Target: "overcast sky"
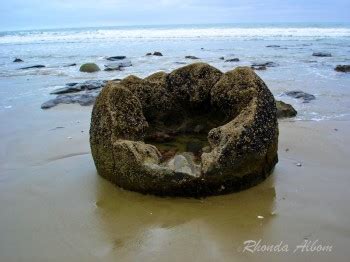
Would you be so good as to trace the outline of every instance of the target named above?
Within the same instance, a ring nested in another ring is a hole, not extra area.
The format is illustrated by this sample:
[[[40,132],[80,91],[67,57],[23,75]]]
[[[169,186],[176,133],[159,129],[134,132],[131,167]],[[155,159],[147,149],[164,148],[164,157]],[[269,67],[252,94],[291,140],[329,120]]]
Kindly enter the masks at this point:
[[[277,0],[169,0],[4,0],[0,5],[0,30],[43,28],[71,27],[94,26],[169,24],[231,23],[278,22],[350,22],[350,0]]]

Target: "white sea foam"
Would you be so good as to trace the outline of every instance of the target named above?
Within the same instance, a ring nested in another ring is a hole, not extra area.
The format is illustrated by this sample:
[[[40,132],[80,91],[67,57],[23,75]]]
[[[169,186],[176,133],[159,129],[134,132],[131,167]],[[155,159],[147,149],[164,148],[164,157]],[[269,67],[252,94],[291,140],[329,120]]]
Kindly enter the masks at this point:
[[[180,39],[215,38],[262,39],[260,38],[277,39],[285,39],[298,38],[302,39],[319,38],[350,37],[350,28],[342,27],[327,28],[311,27],[258,27],[254,28],[238,27],[227,27],[223,28],[217,27],[209,27],[207,28],[144,28],[122,29],[70,30],[44,31],[33,31],[3,34],[0,38],[0,43],[4,44],[15,43],[31,43],[54,42],[83,42],[96,41],[100,40],[105,41],[141,39],[145,40]]]

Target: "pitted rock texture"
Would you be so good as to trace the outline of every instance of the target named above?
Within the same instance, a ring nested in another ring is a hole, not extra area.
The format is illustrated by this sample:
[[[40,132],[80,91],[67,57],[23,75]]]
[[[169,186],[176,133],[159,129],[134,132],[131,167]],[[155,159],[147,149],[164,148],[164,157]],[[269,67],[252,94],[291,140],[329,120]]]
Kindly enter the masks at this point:
[[[93,158],[99,174],[113,183],[123,188],[143,193],[164,196],[175,196],[198,197],[228,193],[245,189],[263,181],[271,172],[278,160],[277,152],[278,144],[278,128],[275,99],[263,81],[249,67],[239,67],[224,74],[212,66],[202,63],[196,63],[178,69],[168,74],[160,72],[143,79],[133,76],[129,76],[118,83],[114,82],[107,83],[96,100],[93,110],[90,132],[90,141]],[[187,147],[180,144],[188,138],[191,142],[192,136],[207,136],[207,146],[196,143],[189,148],[195,148],[196,152],[186,152]],[[173,139],[178,147],[173,151],[167,148]]]

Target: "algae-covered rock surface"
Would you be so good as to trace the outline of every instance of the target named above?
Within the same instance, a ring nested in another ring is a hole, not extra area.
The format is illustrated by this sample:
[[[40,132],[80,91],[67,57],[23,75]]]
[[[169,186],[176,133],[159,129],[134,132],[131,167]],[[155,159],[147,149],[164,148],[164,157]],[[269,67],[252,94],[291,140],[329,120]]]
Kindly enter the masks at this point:
[[[98,65],[94,63],[86,63],[82,65],[81,64],[80,71],[82,72],[91,73],[95,72],[100,71],[100,69]]]
[[[297,115],[297,111],[293,108],[293,106],[282,101],[276,101],[277,113],[277,117],[280,118],[286,118],[293,117]]]
[[[99,174],[116,185],[126,189],[143,193],[164,196],[175,196],[198,197],[228,193],[245,189],[263,181],[271,172],[278,160],[277,154],[278,142],[278,127],[275,100],[265,83],[249,67],[239,67],[224,74],[206,63],[196,63],[178,69],[168,74],[163,72],[156,73],[144,79],[133,76],[129,76],[118,83],[109,81],[97,98],[93,108],[90,132],[90,142],[93,158]]]

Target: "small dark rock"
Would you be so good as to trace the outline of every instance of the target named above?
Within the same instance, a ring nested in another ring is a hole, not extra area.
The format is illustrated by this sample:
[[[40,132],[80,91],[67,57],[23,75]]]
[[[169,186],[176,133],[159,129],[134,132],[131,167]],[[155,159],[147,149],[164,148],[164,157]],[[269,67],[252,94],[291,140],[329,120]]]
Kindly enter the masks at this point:
[[[278,48],[281,46],[279,45],[268,45],[265,47],[270,48]]]
[[[239,62],[240,61],[239,58],[232,58],[234,59],[228,59],[224,61],[226,62]]]
[[[298,99],[303,99],[303,102],[306,103],[310,102],[312,100],[316,99],[316,97],[314,95],[306,93],[302,91],[287,91],[289,92],[285,92],[284,94],[291,97]]]
[[[93,90],[101,88],[105,86],[107,82],[106,80],[90,80],[86,81],[80,84],[81,85],[83,90]]]
[[[276,67],[277,65],[276,63],[269,61],[267,62],[260,62],[254,63],[250,66],[255,67],[265,67],[263,66],[268,67]]]
[[[80,92],[86,90],[93,90],[98,89],[104,87],[107,81],[103,80],[91,80],[81,83],[67,83],[65,87],[57,89],[50,93],[51,94],[57,94],[55,95],[63,94]]]
[[[46,66],[42,65],[36,65],[32,66],[24,67],[20,68],[21,70],[32,69],[44,68]]]
[[[107,57],[106,60],[113,61],[122,60],[126,58],[126,56],[113,56],[111,57]]]
[[[338,72],[350,72],[350,65],[337,65],[334,70]]]
[[[293,117],[297,115],[297,111],[289,104],[285,103],[282,101],[276,101],[277,113],[277,117],[280,118],[284,118]]]
[[[65,127],[59,126],[58,126],[54,128],[49,130],[50,131],[59,130],[57,129],[62,129]]]
[[[146,56],[152,56],[152,53],[147,53]]]
[[[23,60],[19,58],[15,58],[13,62],[15,63],[22,62],[23,62]]]
[[[268,68],[265,66],[252,66],[250,67],[254,70],[265,70]]]
[[[221,60],[225,60],[225,58],[223,57],[218,58]]]
[[[331,53],[325,52],[315,52],[311,55],[313,56],[318,57],[332,57]]]
[[[162,56],[164,55],[160,52],[157,51],[153,53],[153,56]]]
[[[62,66],[65,67],[70,67],[77,66],[77,64],[75,63],[71,63],[73,64],[69,64]]]
[[[72,104],[77,103],[81,105],[82,106],[86,106],[93,105],[95,101],[98,94],[99,93],[87,93],[83,94],[76,94],[60,95],[55,98],[48,101],[42,104],[41,107],[43,109],[48,109],[58,105],[59,104]]]
[[[185,56],[186,59],[191,59],[195,60],[200,59],[198,57],[194,56]]]

